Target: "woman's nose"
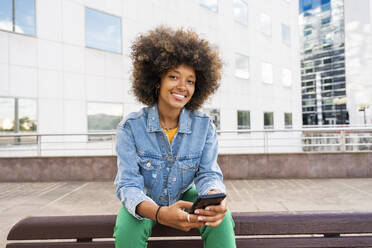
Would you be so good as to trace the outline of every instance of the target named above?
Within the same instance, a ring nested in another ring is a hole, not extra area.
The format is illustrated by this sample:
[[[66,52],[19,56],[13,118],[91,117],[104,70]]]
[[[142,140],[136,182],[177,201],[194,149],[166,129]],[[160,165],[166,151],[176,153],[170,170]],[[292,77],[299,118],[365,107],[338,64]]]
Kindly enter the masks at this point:
[[[186,86],[186,79],[184,78],[180,78],[180,80],[178,82],[177,87],[180,88],[185,88]]]

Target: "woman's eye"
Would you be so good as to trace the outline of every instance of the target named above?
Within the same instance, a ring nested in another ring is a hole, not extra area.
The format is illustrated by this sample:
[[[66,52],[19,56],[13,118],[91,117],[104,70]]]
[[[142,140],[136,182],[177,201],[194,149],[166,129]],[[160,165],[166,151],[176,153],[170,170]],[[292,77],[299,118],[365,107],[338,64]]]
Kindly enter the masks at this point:
[[[194,81],[190,80],[186,81],[189,83],[187,84],[193,85],[194,83]]]
[[[177,78],[178,77],[174,75],[170,75],[169,78],[176,80]]]

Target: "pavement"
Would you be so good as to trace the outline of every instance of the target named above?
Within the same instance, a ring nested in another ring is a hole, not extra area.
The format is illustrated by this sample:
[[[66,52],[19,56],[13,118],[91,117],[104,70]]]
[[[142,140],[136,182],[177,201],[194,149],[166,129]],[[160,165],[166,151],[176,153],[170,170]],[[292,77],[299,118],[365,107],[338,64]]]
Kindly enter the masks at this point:
[[[234,211],[313,211],[372,211],[372,177],[363,179],[289,179],[237,180],[226,180],[225,184],[227,188],[229,210]],[[7,234],[12,226],[20,220],[28,216],[63,215],[91,215],[116,214],[120,207],[120,203],[115,194],[115,189],[112,182],[51,182],[47,183],[0,183],[0,247],[5,247]]]

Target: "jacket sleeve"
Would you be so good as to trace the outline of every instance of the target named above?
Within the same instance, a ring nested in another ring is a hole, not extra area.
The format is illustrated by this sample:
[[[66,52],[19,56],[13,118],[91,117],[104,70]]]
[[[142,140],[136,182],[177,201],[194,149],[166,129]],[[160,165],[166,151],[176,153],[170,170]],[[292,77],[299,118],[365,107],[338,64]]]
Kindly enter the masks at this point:
[[[215,189],[220,191],[226,193],[225,185],[223,183],[223,176],[220,168],[217,162],[218,152],[218,141],[217,136],[216,129],[211,119],[209,119],[206,141],[203,149],[198,171],[197,170],[195,181],[196,188],[199,195],[207,194],[210,190]]]
[[[117,158],[117,174],[114,183],[116,186],[116,194],[122,203],[131,215],[140,220],[142,217],[136,213],[136,209],[137,205],[144,201],[148,201],[152,202],[156,204],[153,200],[144,193],[144,179],[140,172],[139,166],[136,160],[136,149],[135,142],[132,131],[128,123],[123,121],[118,125],[117,134],[117,142],[116,146]]]

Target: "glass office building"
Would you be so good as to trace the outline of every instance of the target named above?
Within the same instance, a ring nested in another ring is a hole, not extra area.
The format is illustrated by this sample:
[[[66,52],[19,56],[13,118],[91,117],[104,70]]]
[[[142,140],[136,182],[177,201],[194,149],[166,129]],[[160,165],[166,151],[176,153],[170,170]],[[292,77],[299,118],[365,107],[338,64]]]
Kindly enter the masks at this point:
[[[300,27],[301,61],[302,106],[303,125],[322,125],[349,124],[349,116],[346,105],[345,53],[344,0],[299,0]]]

